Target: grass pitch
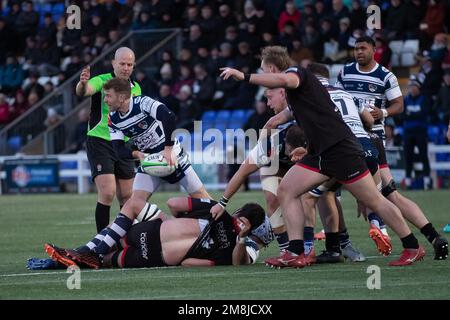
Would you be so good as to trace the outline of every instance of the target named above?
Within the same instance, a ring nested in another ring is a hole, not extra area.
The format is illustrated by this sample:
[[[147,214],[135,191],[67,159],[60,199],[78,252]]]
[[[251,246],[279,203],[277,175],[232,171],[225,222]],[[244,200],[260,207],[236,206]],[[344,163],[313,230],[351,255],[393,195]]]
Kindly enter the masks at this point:
[[[274,270],[265,266],[262,262],[266,257],[278,254],[275,241],[268,249],[262,250],[258,264],[242,267],[184,268],[180,267],[118,270],[81,270],[81,290],[69,290],[66,284],[70,275],[65,270],[33,271],[26,270],[26,260],[30,257],[46,257],[43,247],[44,242],[51,242],[64,247],[74,247],[84,243],[92,237],[95,231],[94,211],[96,200],[96,195],[75,195],[71,194],[0,196],[0,257],[0,299],[180,299],[184,300],[207,299],[271,299],[450,299],[450,261],[434,261],[432,248],[418,230],[412,229],[428,253],[424,261],[408,267],[394,268],[386,265],[401,253],[401,245],[397,237],[393,239],[394,250],[391,257],[380,257],[367,232],[369,226],[361,219],[356,218],[355,202],[347,192],[343,197],[344,212],[352,241],[369,259],[363,263],[345,263],[334,265],[317,265],[299,270],[288,269]],[[438,230],[450,221],[449,206],[450,191],[405,193],[418,203]],[[266,206],[261,191],[237,194],[230,203],[230,211],[250,200]],[[381,290],[371,290],[367,288],[368,273],[367,268],[372,265],[381,267]],[[167,212],[166,200],[176,193],[158,193],[151,199]],[[320,242],[315,245],[317,254],[323,248],[325,243]],[[112,209],[111,218],[119,211],[116,204]],[[221,196],[216,192],[215,197]]]

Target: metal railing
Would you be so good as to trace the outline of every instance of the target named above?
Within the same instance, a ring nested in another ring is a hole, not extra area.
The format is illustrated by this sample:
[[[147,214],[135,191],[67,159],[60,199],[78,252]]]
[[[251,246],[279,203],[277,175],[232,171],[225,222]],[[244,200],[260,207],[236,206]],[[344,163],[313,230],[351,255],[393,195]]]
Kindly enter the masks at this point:
[[[12,138],[21,140],[22,147],[19,151],[31,154],[37,154],[60,153],[67,149],[70,137],[76,123],[76,112],[89,102],[89,98],[80,98],[75,95],[75,88],[80,76],[81,70],[59,86],[50,94],[34,105],[25,113],[3,128],[0,132],[0,155],[12,155],[14,151],[9,147],[8,140]],[[168,49],[175,53],[181,51],[182,29],[157,29],[155,30],[139,30],[131,31],[118,42],[114,44],[104,52],[91,63],[91,74],[94,75],[112,71],[111,62],[116,48],[125,46],[130,48],[134,51],[137,58],[136,67],[142,69],[148,73],[155,73],[159,60],[159,56],[162,51]],[[53,108],[59,113],[63,115],[63,119],[57,124],[47,128],[45,122],[49,108]]]

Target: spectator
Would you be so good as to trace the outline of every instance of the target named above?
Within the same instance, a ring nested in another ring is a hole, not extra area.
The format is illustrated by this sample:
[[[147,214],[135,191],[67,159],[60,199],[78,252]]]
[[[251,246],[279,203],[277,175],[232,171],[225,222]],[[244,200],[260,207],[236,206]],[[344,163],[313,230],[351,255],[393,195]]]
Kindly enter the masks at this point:
[[[407,187],[411,186],[411,178],[414,160],[414,149],[417,145],[419,152],[419,159],[423,166],[424,183],[426,189],[431,187],[429,173],[430,175],[430,168],[428,156],[428,147],[427,135],[428,121],[430,106],[430,100],[425,95],[421,94],[421,84],[417,77],[413,76],[410,80],[408,87],[408,94],[405,98],[404,105],[404,121],[403,125],[404,129],[404,149],[406,165],[406,176],[405,183]]]
[[[164,104],[168,108],[176,114],[178,113],[179,107],[179,103],[177,99],[172,95],[170,85],[166,83],[162,83],[160,86],[159,92],[159,96],[157,100],[158,100]]]
[[[426,8],[426,2],[419,0],[411,0],[406,3],[405,14],[406,18],[405,27],[405,39],[419,39],[420,34],[419,30],[420,23],[425,16]]]
[[[360,29],[366,29],[367,23],[367,16],[364,8],[362,8],[360,0],[353,0],[352,3],[352,9],[350,13],[349,12],[349,16],[351,23],[351,30]]]
[[[183,128],[187,130],[192,131],[193,127],[193,122],[200,114],[199,106],[194,103],[191,95],[192,91],[190,85],[183,85],[180,89],[178,95],[176,96],[179,102],[179,109],[177,115],[177,128]]]
[[[24,39],[29,36],[35,36],[38,29],[39,20],[40,18],[38,13],[34,9],[34,5],[32,1],[25,1],[25,10],[21,12],[18,16],[16,22],[15,20],[16,29],[22,37]]]
[[[406,9],[401,0],[391,0],[391,7],[387,10],[385,27],[386,37],[389,41],[392,40],[402,39],[403,35],[403,31],[405,30],[406,20],[405,21],[406,15]]]
[[[433,106],[433,112],[432,112],[434,123],[441,123],[445,124],[449,123],[450,105],[450,68],[444,69],[444,80],[440,88]]]
[[[43,26],[39,28],[39,31],[37,36],[40,41],[46,41],[50,44],[52,45],[56,43],[56,38],[57,30],[56,25],[53,21],[51,13],[45,13],[44,18],[44,22]]]
[[[19,89],[24,79],[24,72],[21,65],[17,61],[14,57],[11,56],[6,59],[6,64],[0,67],[0,92],[8,94],[12,94],[18,89]]]
[[[68,153],[76,153],[81,150],[86,150],[85,142],[86,140],[86,136],[88,128],[88,124],[90,113],[89,109],[83,107],[78,113],[78,122],[72,134],[71,143],[69,147]]]
[[[292,0],[286,2],[285,9],[281,14],[278,21],[278,30],[281,34],[283,32],[285,25],[288,21],[291,21],[295,26],[297,29],[300,25],[301,19],[301,15],[300,11],[296,8],[294,1],[290,1]]]
[[[2,93],[0,93],[0,127],[9,123],[11,119],[10,116],[10,107],[6,99],[6,95]]]
[[[198,48],[203,47],[209,47],[203,36],[203,33],[200,27],[200,25],[196,24],[192,24],[189,29],[189,33],[188,37],[184,39],[184,42],[183,47],[189,49],[192,53],[197,52]]]
[[[29,109],[30,106],[23,91],[19,89],[19,90],[16,91],[14,101],[10,108],[10,121],[11,121],[18,117]]]
[[[340,23],[341,19],[347,18],[348,19],[350,14],[348,8],[344,5],[342,0],[333,0],[332,3],[332,11],[330,16],[334,23],[333,24],[333,28],[338,28],[339,26],[338,24]]]
[[[309,48],[302,46],[302,42],[297,39],[292,42],[292,44],[293,48],[291,52],[291,57],[296,63],[296,65],[300,65],[301,61],[305,59],[314,60],[313,54],[311,50]]]
[[[192,70],[188,64],[182,63],[179,68],[179,75],[172,88],[172,95],[177,96],[181,88],[186,85],[191,88],[194,82],[194,78]]]
[[[0,65],[3,64],[7,56],[14,54],[18,50],[17,37],[13,28],[9,24],[4,17],[0,17]]]
[[[58,153],[64,150],[65,146],[65,129],[64,125],[56,126],[62,121],[62,116],[56,112],[56,110],[50,107],[47,112],[47,117],[44,122],[47,129],[58,126],[52,130],[50,137],[53,138],[52,144],[50,144],[50,152],[54,153]],[[53,146],[53,151],[52,149]]]
[[[420,30],[422,31],[421,42],[422,48],[427,48],[430,44],[435,35],[438,33],[444,32],[444,28],[445,18],[446,11],[444,3],[440,0],[429,0],[425,16],[420,25]]]
[[[138,18],[133,24],[132,29],[135,30],[153,29],[157,27],[156,23],[150,19],[150,13],[147,11],[143,11],[139,13],[139,17]]]
[[[256,23],[257,32],[260,34],[267,33],[275,34],[277,31],[277,24],[275,20],[271,14],[267,12],[262,4],[257,4],[255,7],[255,14],[254,19]]]
[[[35,72],[31,72],[29,76],[24,82],[24,93],[28,98],[28,100],[31,93],[32,92],[34,92],[37,96],[37,100],[40,100],[44,95],[44,90],[43,86],[38,83],[39,75],[39,74]],[[36,99],[33,97],[32,102]],[[31,106],[34,103],[30,103]]]
[[[379,36],[377,36],[375,40],[376,43],[374,57],[375,61],[386,68],[389,69],[391,68],[391,60],[392,52],[388,45],[384,39],[380,34]]]
[[[235,26],[238,24],[237,21],[232,12],[229,4],[223,3],[225,4],[220,5],[219,8],[219,16],[217,19],[217,26],[219,33],[218,37],[222,39],[225,35],[225,31],[227,27],[231,26]]]
[[[201,9],[201,15],[200,26],[203,31],[204,35],[204,36],[209,43],[213,42],[219,37],[220,33],[218,28],[219,26],[217,18],[214,14],[212,7],[210,5],[206,4]]]
[[[144,71],[144,70],[137,69],[134,74],[137,82],[140,84],[141,90],[143,92],[147,95],[151,97],[155,97],[158,96],[159,91],[157,83],[154,81],[149,77],[147,75]]]
[[[245,131],[249,129],[253,129],[255,130],[258,137],[259,139],[259,134],[260,134],[259,130],[262,129],[269,119],[274,115],[272,111],[268,107],[265,99],[261,100],[260,100],[255,103],[255,111],[249,118],[242,129]]]
[[[196,64],[194,67],[195,80],[193,86],[193,96],[194,102],[198,104],[202,111],[212,107],[212,103],[215,91],[215,80],[208,74],[204,65],[200,64]]]
[[[75,52],[73,52],[70,58],[70,63],[67,65],[65,73],[66,77],[69,78],[78,72],[84,65],[82,61],[81,62],[81,57]]]

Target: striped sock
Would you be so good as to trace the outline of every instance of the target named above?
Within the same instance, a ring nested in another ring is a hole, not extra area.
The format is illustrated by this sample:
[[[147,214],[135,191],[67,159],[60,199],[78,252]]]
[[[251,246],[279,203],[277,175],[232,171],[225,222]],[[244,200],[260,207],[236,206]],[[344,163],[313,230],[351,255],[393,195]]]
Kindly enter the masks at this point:
[[[384,227],[385,225],[385,224],[381,217],[376,214],[377,213],[372,212],[368,214],[368,216],[369,222],[373,224],[377,227],[381,229],[383,225]]]
[[[348,235],[347,229],[344,229],[343,231],[339,233],[339,236],[340,248],[343,249],[348,245],[352,243],[351,242],[349,238],[349,233]]]
[[[287,249],[287,248],[289,244],[289,240],[287,232],[286,231],[275,235],[276,240],[277,240],[280,251]]]
[[[312,227],[304,227],[304,254],[307,255],[314,249],[314,228]]]
[[[104,238],[104,239],[92,250],[98,254],[107,254],[110,250],[128,231],[131,228],[133,221],[126,216],[121,213],[120,212],[109,229],[108,230]]]
[[[75,249],[76,251],[81,252],[88,252],[93,250],[97,245],[101,243],[101,242],[104,238],[108,230],[108,228],[104,228],[101,232],[97,234],[94,238],[84,245]]]

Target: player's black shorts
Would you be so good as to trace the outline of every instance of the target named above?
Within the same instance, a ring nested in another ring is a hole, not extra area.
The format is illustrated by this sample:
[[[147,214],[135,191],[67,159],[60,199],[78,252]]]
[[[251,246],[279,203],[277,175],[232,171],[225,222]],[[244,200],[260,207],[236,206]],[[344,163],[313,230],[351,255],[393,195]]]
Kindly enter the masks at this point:
[[[377,172],[379,167],[378,160],[379,153],[377,149],[370,138],[358,138],[358,140],[363,148],[363,149],[365,156],[366,163],[369,169],[371,174],[373,175]]]
[[[379,168],[387,168],[388,166],[385,149],[383,142],[383,140],[376,134],[372,134],[371,132],[370,137],[372,142],[378,151],[378,160]]]
[[[132,228],[128,231],[126,239],[126,244],[122,258],[122,266],[125,268],[132,268],[155,267],[167,266],[163,259],[160,235],[160,231],[162,220],[160,219],[138,223],[132,226]]]
[[[306,155],[297,165],[301,166],[305,168],[322,174],[332,178],[336,178],[339,183],[348,184],[356,181],[363,177],[369,173],[365,160],[364,153],[361,146],[356,137],[351,137],[343,140],[334,145],[323,152],[318,156],[312,156]]]
[[[114,174],[119,179],[132,179],[135,175],[135,171],[134,160],[130,159],[122,159],[118,158],[110,141],[95,137],[88,136],[86,142],[87,156],[90,164],[92,179],[99,175],[106,174]]]

